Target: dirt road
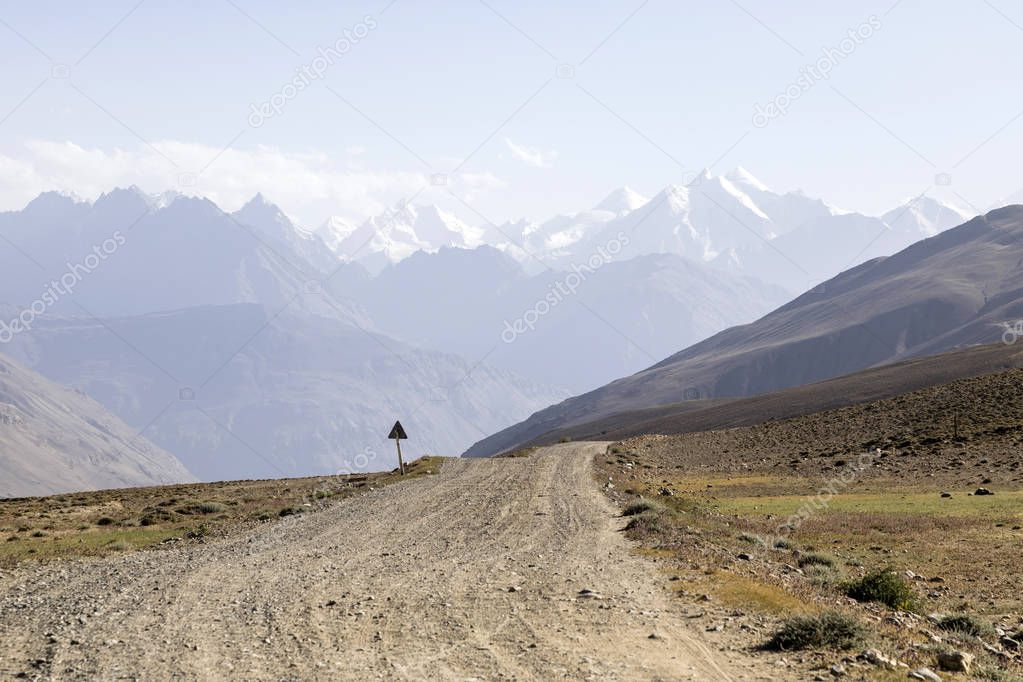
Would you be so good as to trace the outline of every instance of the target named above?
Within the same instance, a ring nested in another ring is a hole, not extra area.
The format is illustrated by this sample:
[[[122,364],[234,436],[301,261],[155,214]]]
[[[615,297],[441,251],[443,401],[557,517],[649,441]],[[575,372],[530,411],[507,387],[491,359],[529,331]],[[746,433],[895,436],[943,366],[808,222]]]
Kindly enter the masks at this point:
[[[618,530],[623,524],[592,478],[591,457],[605,450],[600,444],[566,444],[548,448],[530,458],[447,462],[439,475],[396,485],[339,503],[322,512],[272,523],[228,540],[109,558],[22,567],[0,576],[0,677],[21,672],[44,679],[445,679],[758,679],[743,653],[722,652],[682,616],[681,608],[655,580],[653,566],[633,554]]]

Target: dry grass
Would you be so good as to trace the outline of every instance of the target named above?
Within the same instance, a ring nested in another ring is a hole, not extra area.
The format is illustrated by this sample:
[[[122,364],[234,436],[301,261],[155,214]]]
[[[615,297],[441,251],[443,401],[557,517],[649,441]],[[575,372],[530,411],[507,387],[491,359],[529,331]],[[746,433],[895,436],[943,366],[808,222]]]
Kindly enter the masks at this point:
[[[267,522],[285,515],[312,512],[331,502],[365,490],[438,472],[444,458],[428,457],[410,463],[405,478],[394,472],[361,475],[256,481],[242,481],[155,487],[66,494],[48,497],[0,500],[0,566],[9,566],[25,560],[44,560],[88,556],[98,556],[147,548],[165,542],[185,539],[200,540],[224,535],[251,524]]]
[[[858,604],[845,595],[851,584],[888,566],[919,601],[920,613],[966,614],[955,621],[973,633],[992,623],[1014,632],[1023,622],[1023,603],[1015,567],[1023,537],[1023,485],[1014,482],[1021,458],[1012,449],[991,454],[1017,435],[1010,429],[979,429],[972,433],[970,448],[987,455],[963,454],[959,442],[934,456],[935,467],[924,454],[900,455],[894,450],[867,458],[867,466],[836,487],[835,461],[855,462],[855,451],[814,458],[810,452],[840,438],[866,441],[834,415],[810,415],[816,426],[801,433],[807,422],[708,433],[641,437],[614,444],[598,467],[597,480],[615,485],[608,493],[625,509],[641,500],[654,500],[668,511],[650,510],[630,518],[629,538],[658,551],[653,555],[673,581],[668,585],[694,608],[709,608],[698,600],[708,594],[711,603],[773,622],[776,630],[789,615],[811,616],[836,607],[870,626],[869,643],[914,664],[935,666],[925,631],[942,632],[938,625],[920,616],[902,614],[878,603]],[[974,640],[955,643],[978,655],[978,666],[1020,672],[1020,663],[992,657]],[[806,658],[808,665],[837,661],[822,649]],[[993,496],[970,495],[979,484],[996,490]],[[753,646],[768,639],[761,627],[747,645]],[[830,436],[822,430],[825,424],[841,435]],[[900,608],[916,604],[895,600]]]

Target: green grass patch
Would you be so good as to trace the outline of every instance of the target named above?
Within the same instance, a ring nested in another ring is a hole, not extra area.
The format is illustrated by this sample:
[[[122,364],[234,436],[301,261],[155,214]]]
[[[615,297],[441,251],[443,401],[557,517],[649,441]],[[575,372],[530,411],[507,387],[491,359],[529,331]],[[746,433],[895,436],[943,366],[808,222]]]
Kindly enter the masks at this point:
[[[905,611],[916,611],[918,607],[918,598],[913,588],[908,581],[890,568],[885,568],[868,574],[863,577],[848,584],[845,589],[847,596],[861,602],[876,602],[884,604],[893,609]]]
[[[827,513],[846,512],[876,514],[906,514],[919,515],[1006,518],[1023,518],[1023,491],[998,492],[991,496],[970,496],[963,491],[955,493],[952,498],[941,498],[938,492],[914,493],[889,492],[885,493],[854,493],[834,495],[820,512]],[[773,515],[787,517],[802,509],[812,498],[805,495],[785,495],[781,496],[719,497],[715,504],[720,511],[744,515]],[[716,496],[722,492],[715,489]]]

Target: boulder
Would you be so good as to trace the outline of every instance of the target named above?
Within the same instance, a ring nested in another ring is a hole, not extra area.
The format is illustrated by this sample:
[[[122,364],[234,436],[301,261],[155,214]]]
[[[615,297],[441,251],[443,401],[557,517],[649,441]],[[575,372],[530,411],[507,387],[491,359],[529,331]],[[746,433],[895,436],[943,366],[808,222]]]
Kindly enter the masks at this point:
[[[946,651],[938,654],[938,665],[940,669],[952,672],[956,672],[971,673],[974,657],[972,654],[960,651]]]

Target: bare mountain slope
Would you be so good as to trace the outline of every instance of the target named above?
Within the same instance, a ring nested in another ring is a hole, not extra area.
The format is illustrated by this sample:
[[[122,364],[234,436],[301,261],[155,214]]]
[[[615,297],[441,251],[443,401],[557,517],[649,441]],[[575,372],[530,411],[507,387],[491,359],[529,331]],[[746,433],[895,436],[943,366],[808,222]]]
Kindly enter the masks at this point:
[[[177,459],[138,436],[129,427],[82,393],[59,386],[0,355],[0,497],[45,495],[61,492],[120,487],[133,487],[166,483],[190,482],[196,480]]]
[[[646,370],[537,413],[528,420],[478,443],[466,454],[482,456],[498,453],[548,432],[623,412],[676,402],[693,397],[712,398],[751,396],[828,379],[909,357],[932,354],[963,345],[1000,341],[1007,322],[1023,319],[1023,205],[1000,209],[912,246],[891,257],[876,259],[847,271],[753,323],[726,330],[671,357]]]
[[[546,433],[524,445],[540,445],[568,439],[574,441],[597,440],[619,440],[640,435],[688,433],[752,426],[776,420],[788,419],[895,397],[911,392],[1023,367],[1023,344],[1007,345],[998,343],[967,348],[876,367],[833,379],[751,397],[685,401],[621,413]]]

